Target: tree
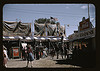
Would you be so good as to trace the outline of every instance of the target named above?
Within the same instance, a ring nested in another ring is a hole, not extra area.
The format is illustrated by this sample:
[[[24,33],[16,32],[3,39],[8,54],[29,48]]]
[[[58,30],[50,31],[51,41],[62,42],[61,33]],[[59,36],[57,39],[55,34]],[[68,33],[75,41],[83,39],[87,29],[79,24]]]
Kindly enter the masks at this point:
[[[50,19],[44,18],[40,18],[34,21],[39,24],[49,23],[54,24],[56,23],[53,21],[50,22]]]

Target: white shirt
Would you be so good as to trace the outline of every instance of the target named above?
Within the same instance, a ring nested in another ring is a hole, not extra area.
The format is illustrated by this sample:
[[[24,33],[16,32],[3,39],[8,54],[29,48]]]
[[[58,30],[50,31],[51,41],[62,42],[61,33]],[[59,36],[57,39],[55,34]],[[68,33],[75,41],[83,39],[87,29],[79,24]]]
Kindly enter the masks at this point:
[[[7,52],[8,51],[4,50],[3,51],[6,56],[7,59],[8,57]]]

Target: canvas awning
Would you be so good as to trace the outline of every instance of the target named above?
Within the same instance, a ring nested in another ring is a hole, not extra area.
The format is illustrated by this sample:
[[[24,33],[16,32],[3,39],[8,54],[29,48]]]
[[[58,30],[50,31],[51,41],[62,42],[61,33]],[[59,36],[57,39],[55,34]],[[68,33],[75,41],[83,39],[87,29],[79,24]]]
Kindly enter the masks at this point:
[[[37,41],[43,41],[47,40],[54,41],[60,41],[61,39],[61,37],[35,37],[29,36],[24,38],[21,36],[3,36],[3,40],[16,40],[20,39],[22,41],[31,41],[35,39]],[[62,40],[66,41],[69,39],[65,38]]]
[[[23,37],[19,36],[3,36],[3,40],[14,40],[23,39]]]
[[[50,40],[51,41],[60,41],[61,39],[61,37],[34,37],[35,40],[38,41]],[[66,38],[62,39],[65,41],[68,41],[68,39]]]

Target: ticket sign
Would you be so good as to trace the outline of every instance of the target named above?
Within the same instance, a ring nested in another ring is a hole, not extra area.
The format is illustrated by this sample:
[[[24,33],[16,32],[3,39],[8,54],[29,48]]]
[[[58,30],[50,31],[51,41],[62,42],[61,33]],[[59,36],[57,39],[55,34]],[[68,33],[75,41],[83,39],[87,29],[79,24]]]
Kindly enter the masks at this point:
[[[13,57],[19,57],[19,48],[13,48]]]
[[[79,23],[80,25],[80,31],[82,31],[89,28],[90,27],[89,18]]]

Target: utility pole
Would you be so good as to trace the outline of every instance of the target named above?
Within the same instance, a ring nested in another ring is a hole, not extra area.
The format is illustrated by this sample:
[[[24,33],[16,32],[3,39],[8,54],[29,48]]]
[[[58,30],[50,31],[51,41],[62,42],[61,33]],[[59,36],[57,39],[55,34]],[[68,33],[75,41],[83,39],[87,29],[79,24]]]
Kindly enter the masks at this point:
[[[88,17],[90,21],[89,9],[89,3],[88,5]]]
[[[32,37],[34,37],[33,26],[34,28],[33,24],[33,20],[32,19],[31,29]]]
[[[58,25],[59,23],[56,24],[57,28],[57,38],[59,35],[58,28],[59,30]]]
[[[91,24],[94,29],[94,27],[92,23],[90,23],[90,19],[89,8],[89,3],[88,5],[88,12],[89,24]]]
[[[47,20],[46,18],[45,24],[45,28],[46,38],[48,34],[47,33]]]
[[[66,25],[64,23],[65,29],[65,37],[66,35]]]
[[[65,35],[67,38],[66,29],[66,25],[68,24],[64,24],[65,28]]]

